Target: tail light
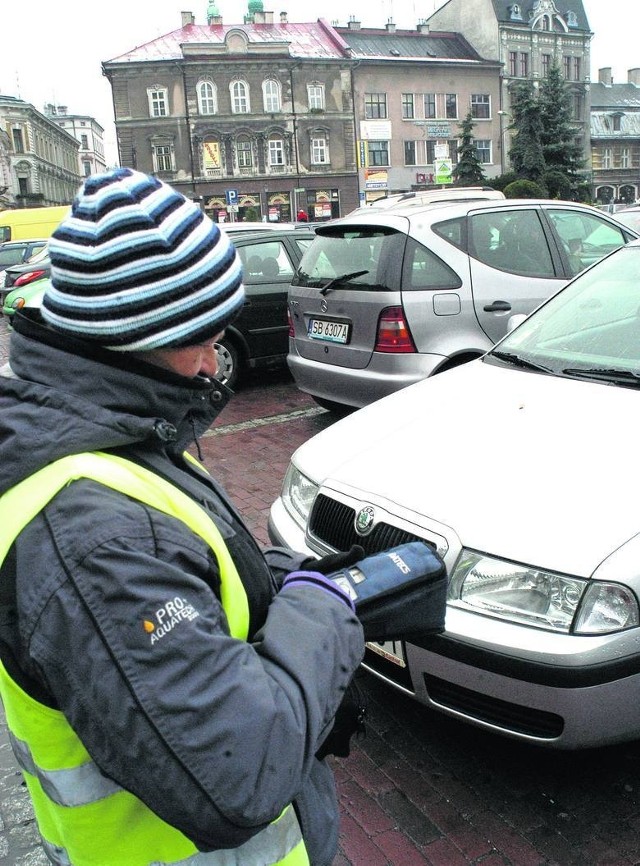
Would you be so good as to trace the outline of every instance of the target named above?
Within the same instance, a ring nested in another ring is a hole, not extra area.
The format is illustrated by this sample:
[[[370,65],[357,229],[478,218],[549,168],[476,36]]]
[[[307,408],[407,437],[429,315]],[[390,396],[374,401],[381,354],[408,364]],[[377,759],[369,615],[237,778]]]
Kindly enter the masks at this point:
[[[46,275],[44,270],[33,270],[35,271],[30,271],[19,276],[14,282],[13,287],[20,287],[28,284],[37,280]]]
[[[288,330],[288,334],[289,338],[295,338],[295,333],[293,321],[290,310],[287,308]]]
[[[379,318],[376,343],[374,351],[385,353],[416,353],[416,348],[409,327],[405,319],[403,309],[400,305],[386,308],[382,311]]]

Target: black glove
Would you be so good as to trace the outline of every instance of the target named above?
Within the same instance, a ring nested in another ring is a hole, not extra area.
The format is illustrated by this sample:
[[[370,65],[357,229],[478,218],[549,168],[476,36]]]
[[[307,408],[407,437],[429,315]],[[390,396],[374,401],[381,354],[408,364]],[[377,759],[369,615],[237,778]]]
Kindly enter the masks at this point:
[[[355,735],[362,737],[366,734],[365,719],[367,708],[367,701],[365,696],[354,677],[348,685],[343,699],[337,710],[332,729],[316,754],[316,756],[320,761],[328,755],[334,755],[340,757],[348,757],[350,753],[351,738]]]
[[[328,575],[345,567],[353,565],[364,558],[365,554],[364,548],[359,545],[352,545],[349,551],[332,553],[317,559],[310,557],[302,562],[300,568],[302,570],[310,570],[318,572],[324,575]]]

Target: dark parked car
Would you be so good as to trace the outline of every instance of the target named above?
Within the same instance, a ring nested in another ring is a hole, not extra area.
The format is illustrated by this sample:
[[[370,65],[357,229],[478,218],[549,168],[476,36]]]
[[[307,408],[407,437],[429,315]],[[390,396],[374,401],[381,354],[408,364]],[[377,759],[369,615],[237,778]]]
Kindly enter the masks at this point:
[[[276,366],[284,364],[288,350],[287,296],[289,285],[302,256],[315,236],[313,229],[302,228],[297,230],[242,232],[232,237],[243,264],[246,295],[245,305],[239,317],[225,331],[224,339],[218,344],[219,378],[231,387],[235,385],[243,371],[249,368]]]
[[[12,266],[28,261],[32,256],[45,247],[47,243],[47,239],[32,239],[24,240],[8,241],[0,244],[0,290],[3,288],[6,275],[6,269]]]

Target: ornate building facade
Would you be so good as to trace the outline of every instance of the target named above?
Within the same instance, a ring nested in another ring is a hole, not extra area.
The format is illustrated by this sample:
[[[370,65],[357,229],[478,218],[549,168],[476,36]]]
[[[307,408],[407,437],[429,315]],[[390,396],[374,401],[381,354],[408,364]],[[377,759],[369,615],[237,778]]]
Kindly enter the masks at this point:
[[[111,85],[120,163],[156,174],[202,204],[205,211],[217,221],[239,219],[289,221],[302,210],[309,219],[330,219],[358,206],[358,187],[350,68],[352,64],[345,46],[324,22],[291,24],[283,13],[275,24],[272,13],[263,11],[261,0],[251,0],[243,24],[225,25],[214,4],[209,2],[206,25],[197,25],[192,13],[182,13],[181,28],[102,65]]]
[[[536,87],[546,76],[552,64],[558,65],[571,92],[573,103],[572,119],[587,162],[590,156],[589,95],[591,33],[582,0],[523,0],[517,3],[510,0],[450,0],[428,19],[431,29],[452,30],[462,33],[483,58],[498,60],[502,65],[500,100],[502,167],[508,169],[510,109],[510,90],[515,83],[530,79]]]
[[[9,206],[63,205],[71,202],[81,182],[79,171],[78,156],[79,145],[77,140],[29,103],[15,97],[0,95],[0,129],[4,131],[5,168],[0,170],[7,174],[8,183],[0,182],[9,187],[3,195]]]

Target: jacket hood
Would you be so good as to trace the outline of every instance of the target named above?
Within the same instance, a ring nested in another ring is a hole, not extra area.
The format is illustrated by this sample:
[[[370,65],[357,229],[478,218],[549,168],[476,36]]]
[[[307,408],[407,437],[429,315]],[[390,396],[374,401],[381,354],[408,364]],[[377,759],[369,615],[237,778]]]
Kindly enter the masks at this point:
[[[0,373],[0,435],[4,457],[0,464],[0,494],[45,465],[68,454],[146,443],[152,448],[162,447],[172,453],[180,453],[208,429],[232,394],[222,383],[202,377],[184,378],[128,355],[93,348],[79,340],[60,337],[35,316],[15,316],[10,345],[10,366]]]

